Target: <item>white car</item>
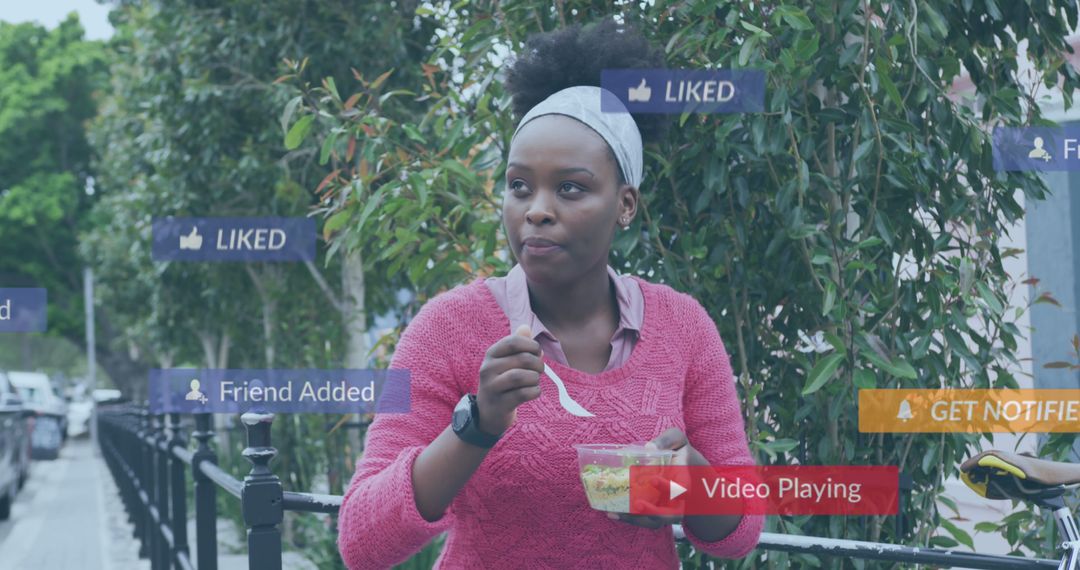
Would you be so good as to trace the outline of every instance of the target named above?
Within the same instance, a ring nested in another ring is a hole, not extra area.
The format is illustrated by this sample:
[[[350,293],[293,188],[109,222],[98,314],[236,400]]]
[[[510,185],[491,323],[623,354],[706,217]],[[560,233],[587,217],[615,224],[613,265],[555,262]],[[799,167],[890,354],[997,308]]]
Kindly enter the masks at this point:
[[[88,433],[94,405],[93,401],[87,400],[77,400],[69,403],[67,417],[67,433],[69,437],[78,437]]]
[[[94,402],[99,404],[117,402],[124,400],[122,392],[116,389],[96,389],[92,391],[92,397]]]
[[[60,446],[67,435],[67,403],[57,395],[47,375],[39,372],[26,372],[12,371],[7,374],[10,382],[21,395],[25,407],[34,411],[36,419],[32,436],[32,453],[34,457],[45,459],[58,457]]]

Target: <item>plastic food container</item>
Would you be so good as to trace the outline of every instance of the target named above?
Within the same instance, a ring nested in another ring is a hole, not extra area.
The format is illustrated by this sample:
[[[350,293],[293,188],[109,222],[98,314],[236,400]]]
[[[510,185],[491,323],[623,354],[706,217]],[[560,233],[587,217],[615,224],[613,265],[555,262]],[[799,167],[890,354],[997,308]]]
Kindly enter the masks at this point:
[[[640,444],[579,444],[574,446],[578,454],[579,474],[591,507],[596,510],[620,513],[630,513],[630,467],[636,465],[658,466],[663,465],[670,465],[675,452],[671,450],[661,450],[647,448]]]

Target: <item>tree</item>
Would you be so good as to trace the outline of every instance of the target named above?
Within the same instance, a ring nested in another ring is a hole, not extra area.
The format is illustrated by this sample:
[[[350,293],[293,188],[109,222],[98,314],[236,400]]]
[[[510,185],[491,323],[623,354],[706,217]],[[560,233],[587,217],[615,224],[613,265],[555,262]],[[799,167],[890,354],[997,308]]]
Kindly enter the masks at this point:
[[[276,117],[289,98],[285,88],[274,83],[283,60],[311,54],[320,62],[312,67],[321,75],[339,75],[342,88],[353,89],[351,67],[390,66],[421,59],[409,33],[415,4],[378,4],[360,12],[351,2],[328,0],[296,2],[292,0],[165,3],[135,0],[119,3],[111,16],[117,29],[111,86],[93,130],[93,145],[101,150],[99,192],[93,227],[84,234],[82,252],[100,274],[99,303],[114,312],[124,343],[138,348],[146,360],[160,366],[320,368],[364,367],[369,349],[362,340],[376,315],[396,307],[400,276],[373,271],[367,287],[353,277],[362,259],[327,255],[321,247],[318,260],[308,264],[161,263],[151,260],[151,220],[167,216],[305,216],[319,199],[307,190],[316,185],[318,151],[288,152]],[[329,492],[341,492],[359,448],[359,436],[354,432],[347,448],[342,430],[331,433],[321,417],[281,418],[275,423],[276,441],[282,442],[281,477],[300,491],[325,474]],[[325,440],[311,446],[309,433],[323,434]]]
[[[879,517],[862,519],[787,517],[772,519],[776,531],[935,545],[971,544],[970,538],[947,523],[935,506],[943,481],[981,440],[979,435],[860,434],[855,398],[859,388],[1015,387],[1017,327],[1003,307],[1008,281],[998,236],[1023,213],[1012,194],[1019,188],[1029,201],[1043,198],[1046,188],[1034,174],[994,172],[989,131],[993,126],[1044,124],[1035,95],[1023,89],[1017,73],[1018,44],[1025,41],[1040,84],[1062,89],[1068,106],[1080,79],[1068,62],[1065,37],[1077,24],[1077,5],[1070,1],[895,3],[864,0],[817,0],[808,4],[684,2],[628,3],[619,5],[619,16],[638,25],[666,50],[670,68],[757,68],[767,72],[765,112],[745,115],[682,115],[667,141],[648,150],[643,216],[616,243],[613,265],[691,293],[714,315],[737,371],[752,448],[765,463],[897,465],[914,479],[915,490],[905,509],[920,516],[899,531]],[[416,10],[438,29],[421,83],[402,81],[382,90],[382,74],[343,101],[331,80],[306,92],[306,110],[285,112],[298,139],[318,125],[323,156],[334,159],[318,188],[334,248],[363,248],[392,267],[408,268],[411,282],[425,299],[454,282],[501,267],[492,253],[499,218],[488,194],[501,175],[510,126],[498,68],[506,52],[519,50],[527,34],[610,15],[609,2],[473,2],[467,9],[444,0]],[[948,89],[965,69],[979,94],[977,104],[952,101]],[[431,106],[419,120],[393,110],[386,101],[414,95]],[[1068,441],[1059,437],[1044,452],[1068,450]],[[769,557],[773,567],[792,563],[784,554]]]
[[[390,64],[408,56],[409,41],[370,41],[393,33],[404,39],[406,24],[386,27],[386,20],[412,14],[405,8],[378,8],[386,13],[356,12],[345,2],[267,2],[236,1],[212,6],[186,4],[163,7],[154,2],[125,2],[113,13],[118,25],[116,48],[121,57],[113,69],[112,91],[95,129],[96,145],[104,150],[101,164],[103,201],[94,230],[87,234],[86,254],[101,263],[111,259],[119,263],[104,279],[125,284],[109,302],[128,314],[127,338],[141,344],[156,338],[133,324],[154,317],[138,301],[162,298],[149,292],[168,283],[195,291],[211,283],[220,288],[233,279],[232,268],[210,265],[198,268],[151,263],[146,235],[153,216],[304,216],[317,199],[303,189],[314,185],[316,152],[286,153],[278,126],[270,118],[286,103],[286,91],[273,83],[282,60],[308,52],[319,54],[319,73],[348,75],[352,59]],[[281,315],[289,315],[287,282],[294,271],[308,275],[307,290],[323,297],[325,311],[345,331],[348,341],[345,361],[354,367],[366,365],[367,347],[355,339],[364,336],[374,317],[395,304],[392,287],[351,288],[358,283],[342,276],[356,274],[348,258],[325,265],[319,262],[298,266],[255,263],[244,268],[248,292],[253,292],[262,336],[260,366],[279,364]],[[185,319],[200,319],[199,302],[188,306],[183,315],[174,314],[169,322],[219,346],[210,352],[222,354],[226,339],[237,339],[235,324],[252,315],[251,296],[223,291],[215,296],[214,314],[236,315],[234,319],[185,323]],[[161,345],[175,351],[183,345],[171,338]],[[357,45],[365,45],[366,58],[354,56]],[[126,233],[138,243],[114,238]],[[167,279],[182,272],[191,279]],[[111,244],[118,250],[101,251]]]
[[[97,113],[97,94],[106,85],[107,53],[100,42],[83,40],[83,29],[74,13],[52,30],[30,23],[14,25],[0,22],[0,274],[5,286],[44,287],[49,293],[48,335],[67,339],[79,348],[85,345],[82,264],[76,250],[79,233],[87,228],[87,215],[94,201],[93,149],[86,138],[86,123]],[[99,363],[120,386],[137,366],[125,350],[117,350],[108,342],[110,323],[108,314],[101,314],[99,321]]]

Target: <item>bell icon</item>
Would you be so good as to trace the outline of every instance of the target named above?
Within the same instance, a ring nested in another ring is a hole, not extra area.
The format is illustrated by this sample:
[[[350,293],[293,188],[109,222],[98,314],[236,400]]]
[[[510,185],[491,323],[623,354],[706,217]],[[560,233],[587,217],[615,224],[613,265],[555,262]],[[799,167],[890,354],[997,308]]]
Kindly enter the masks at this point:
[[[910,419],[914,418],[911,408],[910,403],[905,399],[900,403],[897,418],[898,419],[905,422]]]

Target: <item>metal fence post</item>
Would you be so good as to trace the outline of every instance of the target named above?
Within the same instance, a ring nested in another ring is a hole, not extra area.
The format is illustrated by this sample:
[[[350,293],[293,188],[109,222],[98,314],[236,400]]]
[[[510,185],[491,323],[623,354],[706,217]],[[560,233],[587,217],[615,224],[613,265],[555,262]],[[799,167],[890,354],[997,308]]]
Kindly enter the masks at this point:
[[[139,511],[141,534],[141,540],[139,554],[140,558],[150,558],[152,562],[155,549],[155,534],[152,530],[151,497],[149,492],[152,474],[152,449],[147,441],[150,434],[149,413],[144,407],[136,412],[139,419],[139,428],[136,445],[138,450],[137,463],[134,467],[138,484],[137,494],[139,503]]]
[[[196,430],[191,434],[199,443],[192,460],[192,473],[195,489],[197,568],[201,570],[217,570],[217,542],[216,531],[217,521],[216,498],[216,485],[199,469],[202,462],[217,463],[217,456],[208,444],[214,436],[211,414],[195,414]]]
[[[173,555],[174,567],[179,570],[180,566],[178,559],[180,554],[188,555],[186,495],[187,487],[185,477],[185,465],[181,459],[172,453],[173,448],[185,449],[187,445],[181,427],[179,414],[172,413],[168,415],[171,437],[167,446],[171,467],[170,481],[171,485],[171,507],[170,518],[174,542]]]
[[[248,530],[248,557],[250,570],[282,570],[282,546],[280,525],[284,516],[283,489],[279,478],[273,474],[268,465],[278,451],[271,446],[270,435],[274,414],[247,412],[240,417],[247,429],[247,445],[242,454],[252,463],[252,469],[245,478],[241,500],[243,516]]]
[[[145,557],[144,548],[142,544],[144,537],[142,518],[142,507],[138,495],[138,482],[135,478],[141,470],[141,448],[138,443],[140,429],[137,409],[129,405],[125,411],[122,419],[123,425],[118,450],[127,469],[125,473],[128,482],[126,496],[128,517],[133,526],[134,537],[140,541],[140,557]]]
[[[137,515],[138,509],[138,502],[134,495],[134,483],[130,478],[130,474],[128,470],[135,466],[133,458],[135,448],[132,441],[133,434],[137,432],[137,427],[132,416],[131,406],[127,406],[116,414],[109,423],[112,434],[108,442],[112,449],[110,455],[114,455],[114,459],[117,464],[117,472],[124,475],[116,479],[123,482],[120,486],[128,520],[132,525],[134,538],[141,541],[141,532]]]
[[[157,551],[153,555],[153,562],[152,567],[168,570],[168,554],[170,554],[170,545],[165,539],[164,529],[168,526],[168,461],[163,450],[165,446],[165,424],[163,416],[151,415],[150,420],[152,431],[149,442],[152,460],[149,468],[153,470],[153,486],[146,491],[152,496],[151,502],[158,513],[158,520],[153,523],[153,533],[158,545]]]

